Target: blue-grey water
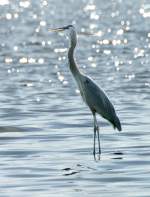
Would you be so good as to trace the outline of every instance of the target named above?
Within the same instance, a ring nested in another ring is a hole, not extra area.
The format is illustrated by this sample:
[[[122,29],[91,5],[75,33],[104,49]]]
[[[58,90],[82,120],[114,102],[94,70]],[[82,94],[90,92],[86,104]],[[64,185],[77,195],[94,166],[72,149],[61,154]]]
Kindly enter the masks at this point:
[[[42,0],[38,1],[30,0],[0,0],[0,197],[24,197],[28,196],[49,197],[64,197],[95,196],[110,197],[116,195],[123,197],[150,197],[150,192],[150,0],[114,0],[110,1],[102,0]],[[95,161],[92,154],[93,140],[93,121],[91,113],[81,99],[76,85],[67,65],[67,53],[68,41],[64,33],[48,32],[48,28],[59,27],[68,24],[74,24],[78,32],[78,47],[76,51],[76,58],[81,70],[93,78],[103,88],[114,104],[118,115],[122,123],[123,130],[121,133],[114,131],[111,125],[98,115],[98,119],[100,127],[102,155],[100,161]],[[94,36],[83,35],[79,32],[98,33]]]

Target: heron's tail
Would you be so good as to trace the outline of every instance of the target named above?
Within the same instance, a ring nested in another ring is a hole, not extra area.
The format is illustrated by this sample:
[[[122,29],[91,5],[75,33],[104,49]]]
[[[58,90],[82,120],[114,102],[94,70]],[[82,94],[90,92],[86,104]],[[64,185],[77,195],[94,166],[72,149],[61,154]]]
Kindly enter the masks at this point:
[[[119,132],[120,131],[122,130],[122,129],[120,121],[118,117],[116,115],[113,121],[110,122],[113,124],[114,129],[117,128]]]

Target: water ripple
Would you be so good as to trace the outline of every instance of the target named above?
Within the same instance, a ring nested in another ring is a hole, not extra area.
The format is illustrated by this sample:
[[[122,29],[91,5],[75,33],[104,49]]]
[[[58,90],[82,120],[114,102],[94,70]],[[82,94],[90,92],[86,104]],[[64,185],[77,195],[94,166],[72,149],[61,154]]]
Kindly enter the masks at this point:
[[[150,148],[149,144],[150,138],[149,130],[150,104],[150,79],[149,60],[150,36],[149,25],[150,7],[148,1],[111,1],[95,0],[91,1],[79,0],[66,2],[49,0],[36,1],[30,0],[20,1],[0,0],[0,66],[1,70],[0,75],[1,84],[0,95],[0,154],[1,158],[0,167],[0,184],[1,196],[27,196],[51,196],[55,197],[74,196],[95,196],[99,193],[104,197],[114,196],[131,197],[148,197],[150,192],[149,186],[150,158],[149,160]],[[120,134],[114,131],[110,124],[97,115],[100,128],[102,153],[100,161],[94,161],[92,153],[93,145],[93,119],[89,110],[84,104],[80,97],[79,92],[75,84],[68,67],[67,56],[68,40],[64,34],[49,33],[48,28],[63,26],[69,24],[74,24],[79,32],[76,59],[81,70],[92,77],[106,92],[114,104],[122,123],[123,130]]]

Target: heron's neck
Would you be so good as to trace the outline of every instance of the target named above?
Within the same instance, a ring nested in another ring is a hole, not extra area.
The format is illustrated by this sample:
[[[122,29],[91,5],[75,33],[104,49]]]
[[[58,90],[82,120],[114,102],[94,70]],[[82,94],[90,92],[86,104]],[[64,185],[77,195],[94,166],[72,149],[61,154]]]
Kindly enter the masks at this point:
[[[76,62],[74,58],[74,51],[76,46],[76,42],[74,45],[72,42],[68,51],[69,66],[71,71],[74,76],[75,77],[79,75],[80,73],[80,72],[77,66]]]

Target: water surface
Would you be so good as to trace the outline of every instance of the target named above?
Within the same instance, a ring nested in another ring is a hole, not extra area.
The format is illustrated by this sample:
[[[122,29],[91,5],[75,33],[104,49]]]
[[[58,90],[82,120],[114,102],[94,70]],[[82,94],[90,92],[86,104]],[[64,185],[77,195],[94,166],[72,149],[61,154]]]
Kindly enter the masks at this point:
[[[64,197],[77,196],[97,196],[110,197],[116,195],[124,197],[150,197],[149,185],[150,179],[150,124],[149,120],[150,114],[150,57],[150,34],[149,30],[150,24],[150,5],[148,0],[117,1],[89,0],[63,1],[59,0],[23,1],[0,0],[0,79],[1,83],[0,96],[0,196],[42,196]],[[47,32],[49,27],[59,27],[68,24],[74,24],[79,32],[89,32],[94,33],[98,32],[98,36],[86,36],[79,34],[78,39],[78,48],[76,52],[76,57],[81,70],[93,78],[106,92],[114,104],[123,126],[123,132],[118,133],[103,119],[98,117],[101,135],[102,156],[100,161],[95,162],[92,155],[93,137],[93,120],[90,112],[81,99],[73,78],[70,73],[67,63],[67,53],[68,41],[63,33],[59,34]]]

